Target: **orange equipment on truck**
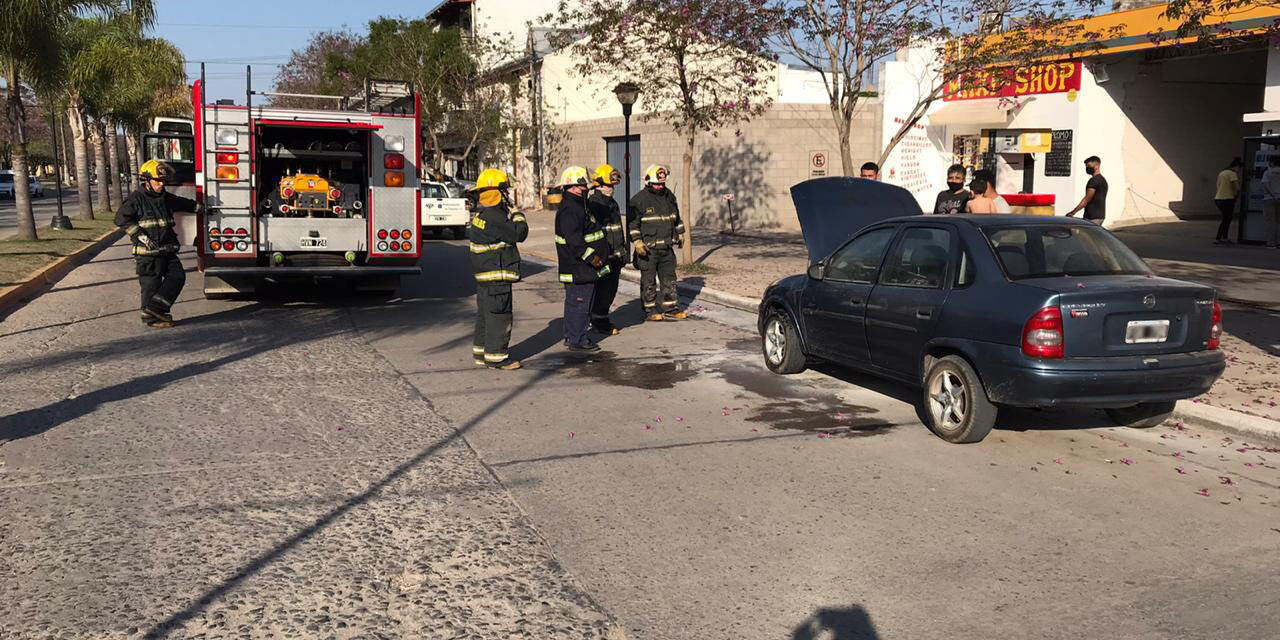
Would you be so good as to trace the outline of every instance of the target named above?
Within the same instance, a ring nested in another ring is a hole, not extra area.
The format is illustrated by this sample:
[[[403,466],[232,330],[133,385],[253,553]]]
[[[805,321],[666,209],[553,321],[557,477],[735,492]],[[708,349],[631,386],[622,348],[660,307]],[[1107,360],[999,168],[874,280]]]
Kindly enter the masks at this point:
[[[422,150],[419,97],[406,82],[367,81],[363,92],[351,97],[303,95],[316,100],[332,100],[336,109],[295,109],[253,105],[253,96],[293,95],[247,90],[245,106],[222,100],[207,105],[202,68],[201,79],[194,85],[196,198],[205,206],[193,224],[180,224],[198,250],[198,266],[204,273],[206,298],[253,291],[263,282],[345,278],[361,289],[395,290],[401,276],[419,274],[421,205],[418,165]]]

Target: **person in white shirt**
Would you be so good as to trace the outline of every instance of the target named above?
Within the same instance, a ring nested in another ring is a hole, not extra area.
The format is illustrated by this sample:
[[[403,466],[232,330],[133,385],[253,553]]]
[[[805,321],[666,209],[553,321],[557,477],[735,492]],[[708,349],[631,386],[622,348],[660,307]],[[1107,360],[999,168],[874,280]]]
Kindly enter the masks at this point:
[[[1263,207],[1266,243],[1268,247],[1280,248],[1280,155],[1272,155],[1270,158],[1269,167],[1263,174],[1261,180],[1263,191]]]

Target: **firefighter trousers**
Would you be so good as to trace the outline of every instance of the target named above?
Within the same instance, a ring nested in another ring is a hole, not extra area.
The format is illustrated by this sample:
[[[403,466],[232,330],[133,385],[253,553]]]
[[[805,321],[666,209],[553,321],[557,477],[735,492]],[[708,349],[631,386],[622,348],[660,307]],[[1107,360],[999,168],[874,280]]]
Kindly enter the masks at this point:
[[[577,347],[587,346],[589,342],[587,334],[592,304],[592,299],[595,289],[595,283],[566,284],[563,323],[565,341],[567,345]]]
[[[607,331],[613,327],[610,317],[610,311],[618,290],[622,265],[615,264],[611,273],[599,279],[595,284],[591,309],[591,325],[598,330]]]
[[[656,313],[668,313],[677,311],[676,280],[676,257],[674,251],[668,248],[649,249],[645,256],[638,256],[636,260],[637,266],[641,272],[641,298],[646,315]]]
[[[139,278],[141,293],[141,309],[164,315],[168,315],[185,285],[185,272],[179,258],[175,255],[162,254],[155,256],[141,256],[135,258],[136,272]],[[144,312],[142,320],[147,321],[153,319]]]
[[[512,305],[512,285],[508,283],[477,284],[477,316],[473,344],[473,354],[477,362],[493,366],[499,365],[509,360],[508,350],[512,327],[513,310]]]

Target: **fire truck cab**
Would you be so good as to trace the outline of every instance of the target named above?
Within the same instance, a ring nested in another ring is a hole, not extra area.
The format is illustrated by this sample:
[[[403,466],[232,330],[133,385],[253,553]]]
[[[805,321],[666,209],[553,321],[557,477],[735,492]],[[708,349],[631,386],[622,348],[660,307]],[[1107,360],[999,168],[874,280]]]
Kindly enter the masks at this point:
[[[402,275],[419,275],[421,203],[418,170],[421,147],[418,97],[406,82],[368,81],[363,92],[353,97],[327,97],[337,101],[338,110],[291,109],[252,105],[252,96],[277,94],[246,92],[247,105],[206,104],[203,79],[194,85],[196,197],[203,207],[192,227],[206,298],[253,292],[264,282],[347,279],[358,289],[394,291]]]

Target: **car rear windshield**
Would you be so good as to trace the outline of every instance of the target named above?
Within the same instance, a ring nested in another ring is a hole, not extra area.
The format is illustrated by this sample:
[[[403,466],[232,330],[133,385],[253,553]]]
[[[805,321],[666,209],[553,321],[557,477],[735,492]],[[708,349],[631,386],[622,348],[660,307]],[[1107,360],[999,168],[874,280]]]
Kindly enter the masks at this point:
[[[1118,239],[1099,227],[1083,225],[1046,225],[988,226],[984,231],[1007,275],[1012,279],[1023,279],[1061,276],[1128,275],[1151,273],[1146,264]]]
[[[423,195],[428,198],[448,198],[450,197],[446,189],[442,185],[431,183],[423,184]]]

